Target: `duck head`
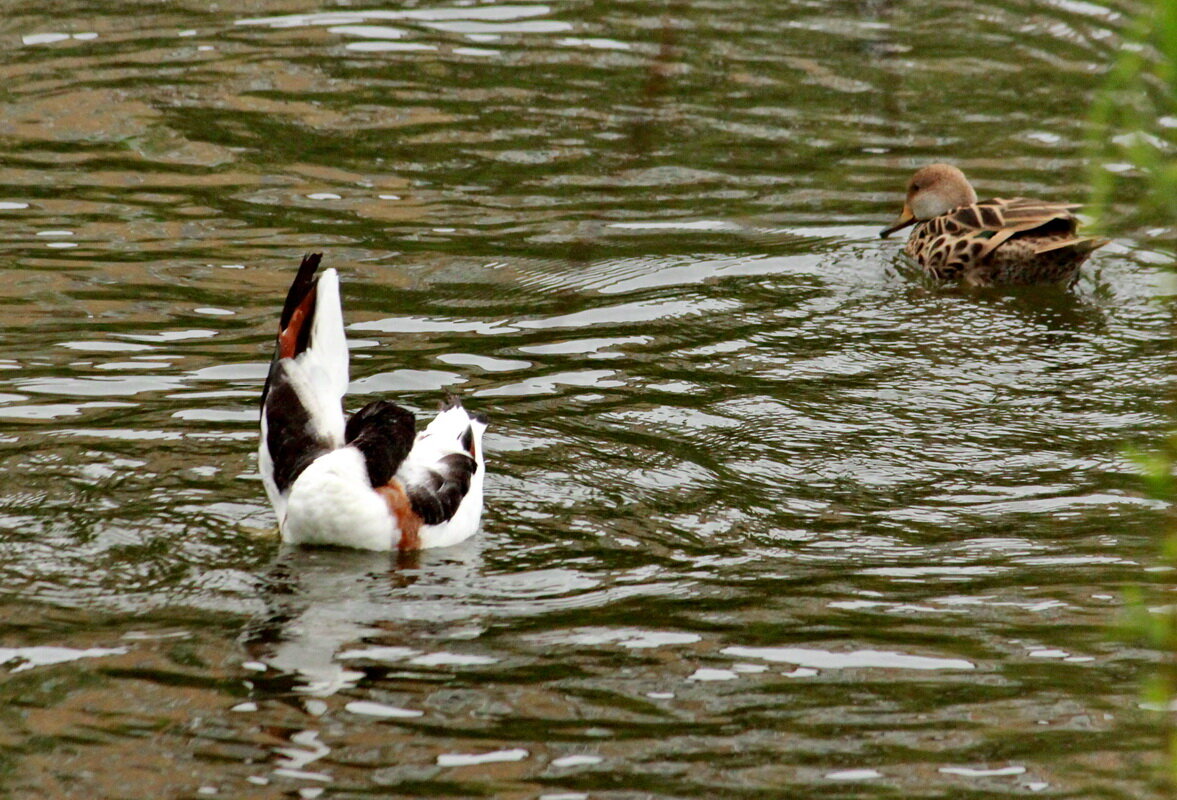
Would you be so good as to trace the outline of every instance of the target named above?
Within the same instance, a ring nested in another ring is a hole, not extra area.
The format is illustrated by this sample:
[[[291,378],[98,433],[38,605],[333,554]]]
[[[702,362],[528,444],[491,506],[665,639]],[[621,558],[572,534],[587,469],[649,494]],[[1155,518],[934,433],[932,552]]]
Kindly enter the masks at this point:
[[[941,163],[926,166],[918,170],[908,182],[905,202],[901,214],[892,225],[880,232],[880,237],[885,237],[918,221],[924,221],[947,213],[955,208],[977,202],[977,195],[962,171],[951,165]]]

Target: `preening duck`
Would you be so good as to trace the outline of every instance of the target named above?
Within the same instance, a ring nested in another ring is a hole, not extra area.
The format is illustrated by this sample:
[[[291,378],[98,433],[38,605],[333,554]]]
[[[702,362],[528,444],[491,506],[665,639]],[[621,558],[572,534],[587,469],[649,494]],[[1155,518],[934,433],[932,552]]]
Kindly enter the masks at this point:
[[[973,285],[1022,284],[1056,284],[1068,286],[1076,281],[1080,267],[1093,250],[1106,244],[1108,240],[1077,236],[1077,219],[1072,212],[1078,205],[1018,198],[978,201],[977,194],[961,170],[948,164],[933,164],[919,169],[909,182],[903,211],[893,224],[879,233],[882,237],[915,224],[904,250],[932,277],[943,280],[962,280]]]
[[[336,270],[328,268],[316,276],[322,254],[304,256],[283,307],[274,355],[261,398],[259,466],[265,488],[277,516],[282,540],[291,544],[334,545],[376,550],[407,549],[447,546],[469,538],[478,527],[482,509],[484,465],[482,440],[487,418],[467,412],[457,398],[448,395],[439,414],[418,434],[413,413],[384,399],[371,402],[345,420],[342,401],[347,388],[349,360]]]

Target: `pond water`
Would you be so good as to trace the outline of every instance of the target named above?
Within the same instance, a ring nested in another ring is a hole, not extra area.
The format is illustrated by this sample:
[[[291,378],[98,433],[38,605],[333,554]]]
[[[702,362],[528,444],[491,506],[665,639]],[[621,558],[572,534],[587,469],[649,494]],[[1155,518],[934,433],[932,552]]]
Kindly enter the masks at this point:
[[[1162,258],[1130,232],[1096,254],[1076,289],[968,292],[926,285],[878,230],[897,214],[904,182],[917,164],[950,159],[968,171],[982,195],[1085,198],[1084,115],[1100,75],[1117,52],[1126,6],[1058,0],[925,4],[838,0],[782,3],[722,2],[371,3],[292,0],[156,4],[79,0],[11,9],[2,22],[0,365],[1,785],[11,797],[501,797],[526,798],[1151,796],[1163,740],[1140,692],[1156,656],[1114,634],[1126,587],[1148,579],[1163,520],[1122,453],[1163,433],[1173,373]],[[281,549],[255,466],[256,407],[281,300],[300,255],[315,249],[342,272],[353,359],[352,408],[381,395],[428,412],[448,386],[492,418],[483,531],[463,546],[408,556]]]

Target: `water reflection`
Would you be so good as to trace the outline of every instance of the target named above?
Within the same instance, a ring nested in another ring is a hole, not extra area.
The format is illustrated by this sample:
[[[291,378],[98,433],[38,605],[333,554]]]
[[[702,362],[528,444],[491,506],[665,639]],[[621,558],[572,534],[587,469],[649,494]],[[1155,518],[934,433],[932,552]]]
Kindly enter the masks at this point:
[[[481,563],[477,542],[436,552],[394,555],[330,549],[302,549],[285,547],[266,573],[262,596],[267,611],[252,620],[241,636],[247,653],[267,668],[264,680],[254,680],[256,687],[277,682],[283,694],[292,692],[315,697],[328,697],[356,685],[366,674],[353,663],[365,659],[388,663],[406,659],[423,666],[448,662],[422,655],[420,650],[399,643],[418,640],[420,625],[436,633],[437,627],[476,616],[479,609],[470,607],[462,588],[476,585]],[[476,626],[455,635],[478,635]]]

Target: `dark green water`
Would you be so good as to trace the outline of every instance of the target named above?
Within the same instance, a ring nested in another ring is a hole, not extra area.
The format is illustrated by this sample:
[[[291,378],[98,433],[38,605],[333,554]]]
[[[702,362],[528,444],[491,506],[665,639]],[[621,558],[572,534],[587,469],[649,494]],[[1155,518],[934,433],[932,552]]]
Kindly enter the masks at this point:
[[[950,159],[970,173],[982,194],[1084,199],[1083,114],[1126,22],[1116,9],[1077,0],[1003,0],[999,4],[670,2],[361,5],[252,0],[219,6],[105,1],[10,5],[0,21],[0,569],[0,791],[11,797],[925,798],[1152,797],[1162,737],[1139,692],[1154,655],[1111,636],[1125,586],[1147,580],[1162,520],[1121,453],[1163,433],[1172,366],[1161,259],[1128,234],[1098,253],[1076,290],[968,293],[925,286],[877,231],[897,213],[902,185],[916,164]],[[484,531],[467,545],[405,560],[363,553],[281,551],[254,464],[256,405],[280,300],[300,254],[315,248],[342,271],[353,353],[353,407],[382,394],[427,411],[447,385],[492,416]]]

